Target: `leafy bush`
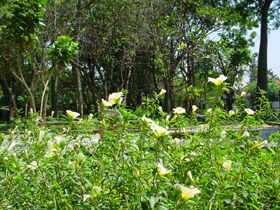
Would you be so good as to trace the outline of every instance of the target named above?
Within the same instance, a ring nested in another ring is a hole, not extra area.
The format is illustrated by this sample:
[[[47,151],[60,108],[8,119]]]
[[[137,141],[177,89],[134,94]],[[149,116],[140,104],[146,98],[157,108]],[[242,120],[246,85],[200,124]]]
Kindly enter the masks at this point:
[[[78,120],[78,113],[68,111],[68,124],[62,127],[39,128],[36,124],[36,117],[29,121],[25,131],[16,127],[8,133],[0,137],[1,146],[0,151],[0,207],[4,209],[182,209],[280,209],[280,181],[279,148],[263,148],[268,141],[262,141],[254,127],[262,123],[255,118],[256,113],[249,109],[240,109],[228,113],[221,108],[221,103],[217,102],[209,109],[205,111],[206,119],[206,124],[194,127],[184,127],[188,125],[197,124],[195,106],[191,117],[186,118],[185,110],[179,107],[169,116],[160,109],[155,109],[156,103],[150,101],[146,104],[149,116],[136,116],[133,112],[129,111],[121,104],[123,95],[119,93],[110,96],[108,101],[102,100],[101,111],[97,120],[91,114],[87,118]],[[217,95],[222,93],[222,88],[217,87]],[[157,94],[155,101],[164,96]],[[242,119],[238,124],[238,130],[236,124],[238,119]],[[108,113],[107,109],[113,110]],[[219,96],[216,100],[221,100]]]

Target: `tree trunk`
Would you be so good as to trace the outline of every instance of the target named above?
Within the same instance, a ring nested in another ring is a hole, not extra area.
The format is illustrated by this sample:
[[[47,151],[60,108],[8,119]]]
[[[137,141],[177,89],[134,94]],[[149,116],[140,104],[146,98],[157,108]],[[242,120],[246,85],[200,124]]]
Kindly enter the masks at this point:
[[[44,89],[42,94],[41,103],[40,114],[42,121],[41,126],[44,127],[46,126],[46,119],[47,107],[48,95],[48,91],[49,87],[48,89],[49,78],[45,83],[43,78],[42,77],[42,82],[44,85]]]
[[[78,65],[74,67],[74,71],[76,75],[77,88],[78,104],[78,112],[79,112],[81,117],[83,117],[84,112],[83,107],[84,106],[83,99],[82,87],[81,80],[81,75],[79,67],[79,55],[77,54],[75,58],[75,63]],[[80,22],[82,13],[81,9],[81,0],[77,0],[77,4],[76,7],[77,11],[76,16],[76,26],[75,37],[77,41],[79,41],[80,31]]]
[[[9,108],[10,110],[10,115],[9,117],[10,119],[15,118],[18,116],[17,109],[16,99],[15,94],[14,94],[12,89],[9,85],[6,79],[3,75],[0,75],[0,79],[1,85],[3,92],[5,98],[9,98],[10,102]]]
[[[51,81],[51,110],[54,111],[54,117],[57,118],[58,118],[58,76],[52,76]]]
[[[258,64],[258,71],[257,86],[258,96],[260,96],[260,89],[263,90],[267,91],[268,82],[267,69],[267,57],[268,37],[268,14],[270,6],[272,2],[272,0],[265,0],[263,5],[261,9],[261,20],[260,39],[259,53]]]

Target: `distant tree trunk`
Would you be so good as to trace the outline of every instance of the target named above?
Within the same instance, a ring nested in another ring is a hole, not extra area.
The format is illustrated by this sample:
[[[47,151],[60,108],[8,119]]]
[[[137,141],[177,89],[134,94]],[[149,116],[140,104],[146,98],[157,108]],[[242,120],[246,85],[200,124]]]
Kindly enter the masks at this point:
[[[230,88],[228,93],[225,94],[225,107],[227,111],[229,111],[233,109],[234,97],[234,90],[231,88]]]
[[[16,117],[18,116],[17,109],[16,99],[15,94],[14,94],[12,89],[9,85],[6,79],[3,75],[0,75],[0,81],[3,92],[5,98],[9,98],[10,102],[9,109],[10,107],[10,114],[9,118],[11,119]]]
[[[259,89],[261,89],[267,91],[268,82],[267,69],[267,57],[268,37],[268,14],[270,6],[272,2],[272,0],[265,0],[263,5],[261,8],[261,20],[260,39],[259,53],[258,64],[258,71],[257,86],[258,96],[260,96],[259,93]]]
[[[165,108],[167,112],[170,112],[171,110],[171,106],[172,94],[172,90],[170,78],[167,78],[165,82],[165,88],[166,92],[165,97]]]
[[[77,88],[78,104],[78,112],[79,112],[81,117],[83,117],[84,113],[83,106],[84,106],[83,99],[82,87],[81,80],[81,75],[79,67],[79,54],[77,54],[74,60],[77,65],[77,66],[72,65],[74,66],[74,71],[76,75]],[[81,0],[77,0],[76,9],[77,9],[76,18],[76,26],[75,37],[77,41],[79,41],[80,35],[80,22],[82,13],[81,9],[82,10]]]
[[[44,127],[46,126],[46,117],[47,109],[48,93],[48,89],[49,89],[48,87],[49,79],[45,82],[43,78],[42,77],[42,82],[44,86],[44,89],[42,94],[41,103],[40,114],[42,121],[42,122],[41,126]]]
[[[51,81],[51,110],[54,111],[54,117],[57,118],[58,118],[58,76],[54,75],[56,76],[52,76]]]
[[[187,82],[188,86],[195,86],[195,60],[194,55],[192,51],[192,49],[189,50],[191,51],[186,54],[187,58]],[[187,111],[190,112],[192,111],[192,105],[195,105],[196,103],[194,98],[192,97],[190,98],[187,94],[184,100],[184,105]]]
[[[167,112],[171,112],[171,111],[174,106],[174,102],[173,83],[173,79],[175,70],[177,66],[176,59],[174,59],[175,52],[173,39],[171,36],[170,45],[170,55],[172,55],[173,56],[168,59],[166,59],[167,73],[165,80],[165,87],[166,91],[165,100],[165,108]]]

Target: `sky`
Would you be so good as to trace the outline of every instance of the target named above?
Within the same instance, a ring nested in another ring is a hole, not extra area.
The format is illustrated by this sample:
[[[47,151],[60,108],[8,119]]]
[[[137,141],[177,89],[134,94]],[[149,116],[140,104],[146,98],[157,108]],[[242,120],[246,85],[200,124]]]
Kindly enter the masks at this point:
[[[279,78],[280,76],[280,30],[273,30],[275,31],[271,31],[268,36],[268,68],[273,70],[274,74],[278,75]],[[255,39],[255,45],[253,49],[254,52],[258,52],[260,39],[259,32],[257,36]]]

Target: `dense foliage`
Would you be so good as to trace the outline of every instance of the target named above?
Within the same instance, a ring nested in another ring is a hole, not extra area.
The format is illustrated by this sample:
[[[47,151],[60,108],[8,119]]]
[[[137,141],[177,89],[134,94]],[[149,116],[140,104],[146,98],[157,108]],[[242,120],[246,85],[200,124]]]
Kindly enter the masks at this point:
[[[207,77],[222,74],[226,75],[230,84],[234,87],[242,80],[246,67],[250,63],[251,57],[249,48],[255,35],[248,36],[249,32],[258,25],[259,13],[263,1],[244,0],[240,1],[170,0],[151,0],[147,1],[129,0],[111,0],[91,1],[73,0],[69,1],[61,0],[34,0],[30,1],[20,0],[3,0],[0,6],[0,58],[1,116],[12,119],[21,116],[27,116],[30,109],[41,114],[41,118],[45,119],[46,114],[54,111],[57,118],[65,108],[79,111],[82,115],[98,109],[98,102],[103,98],[107,98],[110,92],[127,90],[126,104],[134,109],[142,103],[142,98],[150,95],[152,91],[158,91],[162,88],[166,89],[166,97],[162,104],[165,111],[170,112],[175,106],[183,106],[189,113],[193,104],[205,109],[206,96],[211,89],[206,89]],[[225,102],[226,109],[231,109],[234,101],[233,88],[226,95]],[[270,20],[277,20],[278,3],[271,3]]]
[[[269,18],[277,20],[279,3],[268,0],[256,1],[208,0],[83,0],[1,0],[0,7],[0,118],[10,120],[8,124],[0,125],[0,150],[0,209],[280,209],[280,178],[279,131],[275,132],[270,139],[262,139],[260,133],[264,119],[280,120],[271,108],[265,92],[258,98],[259,106],[257,111],[248,108],[245,92],[237,89],[247,66],[251,61],[250,47],[255,34],[247,35],[270,10]],[[276,94],[268,92],[269,99],[274,99]],[[280,87],[273,83],[272,90]],[[248,91],[255,91],[249,84]],[[263,13],[263,5],[268,5]]]
[[[21,120],[17,122],[17,126],[5,134],[1,134],[0,161],[0,208],[8,209],[133,209],[280,209],[279,161],[280,157],[279,147],[271,148],[266,140],[262,140],[256,128],[262,124],[261,115],[269,110],[262,109],[257,112],[244,107],[242,100],[243,96],[239,96],[239,102],[235,109],[228,112],[222,109],[220,96],[224,87],[223,82],[225,78],[222,76],[217,79],[209,78],[210,82],[214,83],[216,96],[209,101],[210,108],[205,111],[206,119],[204,125],[200,125],[197,113],[203,111],[193,106],[191,115],[187,115],[185,109],[181,107],[175,108],[171,115],[166,114],[158,104],[166,94],[164,89],[139,107],[143,111],[133,112],[124,106],[123,101],[124,93],[111,93],[108,100],[102,100],[101,109],[97,120],[92,114],[83,119],[79,119],[79,113],[68,110],[64,118],[68,123],[62,126],[37,127],[38,117],[36,113],[31,113],[28,120]],[[269,141],[279,140],[279,131]],[[238,121],[240,126],[235,127]]]

